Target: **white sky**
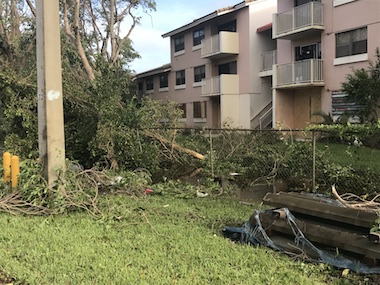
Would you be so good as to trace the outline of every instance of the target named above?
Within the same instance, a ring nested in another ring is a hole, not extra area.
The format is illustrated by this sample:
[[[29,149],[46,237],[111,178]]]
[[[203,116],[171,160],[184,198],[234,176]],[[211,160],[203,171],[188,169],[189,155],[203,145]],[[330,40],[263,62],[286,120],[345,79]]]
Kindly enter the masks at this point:
[[[162,35],[186,24],[191,22],[196,19],[208,14],[220,8],[237,4],[244,1],[242,0],[156,0],[156,11],[150,15],[142,14],[141,24],[134,29],[131,36],[134,49],[140,54],[141,58],[134,61],[131,65],[131,69],[138,73],[149,70],[170,62],[170,49],[169,38],[162,38]]]

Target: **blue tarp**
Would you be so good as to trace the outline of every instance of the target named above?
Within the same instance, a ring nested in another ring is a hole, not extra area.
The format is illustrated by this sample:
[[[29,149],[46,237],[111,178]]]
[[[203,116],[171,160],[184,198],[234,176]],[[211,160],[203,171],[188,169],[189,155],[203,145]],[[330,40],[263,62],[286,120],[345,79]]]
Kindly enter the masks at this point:
[[[303,233],[297,226],[296,219],[286,207],[279,210],[281,210],[285,212],[288,225],[293,232],[295,244],[301,248],[307,247],[309,251],[314,252],[313,256],[318,256],[318,259],[310,259],[315,262],[322,263],[326,263],[338,268],[349,269],[354,272],[368,274],[380,274],[380,267],[370,267],[358,261],[349,259],[341,255],[332,254],[315,246],[314,244],[307,239]],[[224,227],[223,234],[225,237],[237,242],[245,243],[253,245],[263,245],[265,246],[281,252],[285,252],[287,251],[275,243],[267,234],[260,221],[260,213],[264,213],[273,212],[273,210],[256,210],[253,214],[255,223],[246,222],[242,227]]]

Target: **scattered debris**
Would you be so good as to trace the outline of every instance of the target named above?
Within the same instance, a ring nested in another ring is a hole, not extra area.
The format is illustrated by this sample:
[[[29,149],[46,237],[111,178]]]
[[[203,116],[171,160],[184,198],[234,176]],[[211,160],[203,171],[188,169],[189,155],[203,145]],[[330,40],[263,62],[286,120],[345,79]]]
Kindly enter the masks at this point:
[[[316,195],[293,193],[281,193],[274,194],[269,192],[263,199],[263,203],[275,207],[274,209],[260,211],[256,210],[242,228],[225,227],[223,231],[224,236],[236,241],[257,245],[263,245],[299,258],[303,258],[312,261],[326,263],[346,270],[345,272],[371,273],[380,274],[380,268],[380,234],[370,232],[373,222],[379,218],[375,211],[365,211],[361,208],[353,207],[347,208],[341,201]]]

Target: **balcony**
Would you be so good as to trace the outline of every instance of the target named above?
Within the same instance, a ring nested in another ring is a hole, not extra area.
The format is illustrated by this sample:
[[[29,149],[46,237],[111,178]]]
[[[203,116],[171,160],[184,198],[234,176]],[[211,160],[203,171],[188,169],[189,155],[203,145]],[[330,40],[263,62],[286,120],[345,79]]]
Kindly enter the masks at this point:
[[[201,58],[221,58],[226,56],[235,55],[239,54],[239,34],[235,32],[222,31],[217,34],[206,39],[202,40]]]
[[[208,96],[206,97],[213,96],[226,95],[239,94],[239,75],[235,74],[221,74],[220,76],[216,76],[211,78],[203,79],[202,82],[202,96]]]
[[[319,2],[312,2],[296,7],[295,8],[278,14],[274,14],[273,21],[273,39],[284,39],[293,40],[312,36],[320,33],[320,31],[324,30],[323,9],[323,4]]]
[[[275,65],[274,71],[276,80],[275,81],[275,88],[279,89],[292,88],[297,88],[317,86],[324,86],[323,71],[323,60],[319,59],[311,59],[307,60],[299,61],[289,64]]]
[[[267,52],[261,54],[261,63],[259,76],[261,77],[272,76],[273,74],[273,65],[277,63],[277,51],[275,50]]]

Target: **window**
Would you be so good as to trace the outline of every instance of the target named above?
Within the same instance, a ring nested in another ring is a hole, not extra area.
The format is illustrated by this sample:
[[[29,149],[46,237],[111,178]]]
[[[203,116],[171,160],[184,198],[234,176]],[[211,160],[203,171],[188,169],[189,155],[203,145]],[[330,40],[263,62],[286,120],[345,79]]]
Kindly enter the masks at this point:
[[[182,71],[177,71],[176,74],[176,85],[184,85],[185,83],[185,70],[180,70]]]
[[[204,77],[205,79],[205,65],[201,65],[203,66],[194,67],[194,82],[201,82]]]
[[[182,36],[184,35],[180,36],[174,39],[175,49],[174,47],[175,52],[177,52],[185,49],[184,36]]]
[[[193,109],[194,119],[196,119],[203,118],[201,119],[207,118],[206,106],[206,102],[204,101],[202,102],[193,102]]]
[[[306,4],[310,2],[321,2],[321,0],[295,0],[295,7]]]
[[[168,74],[166,73],[162,73],[164,74],[160,74],[160,88],[164,88],[168,87]]]
[[[362,106],[358,105],[354,102],[350,102],[347,98],[347,94],[339,92],[333,92],[332,95],[332,115],[335,120],[342,116],[342,115],[346,115],[350,117],[350,121],[353,122],[357,121],[358,118],[353,116],[353,114],[356,114],[361,110]]]
[[[193,32],[193,46],[196,46],[201,44],[202,39],[206,38],[205,37],[204,29],[203,28],[198,30],[197,30]]]
[[[367,53],[367,27],[349,31],[337,34],[336,35],[336,58],[354,55],[360,54]]]
[[[301,46],[295,48],[295,60],[297,61],[309,59],[321,59],[321,44],[320,42],[318,43],[309,45]]]
[[[186,119],[186,103],[182,103],[184,104],[180,104],[179,103],[178,108],[183,111],[182,114],[182,118],[185,119]]]
[[[235,61],[233,62],[227,63],[219,65],[218,68],[218,73],[219,75],[224,74],[237,74],[237,62]]]
[[[218,29],[219,32],[222,31],[236,32],[237,31],[236,26],[236,20],[232,20],[234,21],[228,22],[219,26]]]
[[[148,77],[146,80],[146,90],[152,90],[154,89],[153,78],[154,77]]]
[[[138,83],[138,90],[141,91],[143,90],[143,83],[144,82],[140,81]]]

